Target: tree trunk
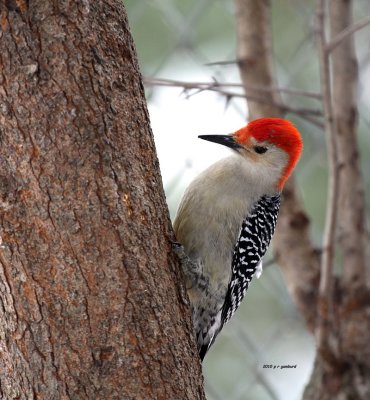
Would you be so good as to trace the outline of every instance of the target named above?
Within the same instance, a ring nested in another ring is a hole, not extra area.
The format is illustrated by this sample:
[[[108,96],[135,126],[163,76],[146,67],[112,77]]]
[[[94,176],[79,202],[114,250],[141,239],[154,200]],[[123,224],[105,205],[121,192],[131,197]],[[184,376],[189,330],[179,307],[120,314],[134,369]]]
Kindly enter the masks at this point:
[[[271,7],[270,0],[257,1],[253,0],[235,0],[235,9],[238,61],[240,74],[244,87],[252,86],[266,88],[275,86],[275,77],[273,73],[272,35],[271,28]],[[266,117],[281,117],[282,111],[279,105],[281,102],[280,94],[276,91],[268,91],[262,92],[258,89],[254,90],[246,90],[247,96],[261,100],[259,101],[248,99],[248,113],[251,120]]]
[[[119,0],[62,2],[46,0],[1,0],[0,5],[0,240],[0,399],[203,399],[201,369],[192,332],[190,315],[177,262],[171,251],[172,232],[160,177],[136,55],[123,6]]]
[[[338,225],[338,243],[342,258],[342,275],[336,279],[335,292],[332,300],[333,310],[329,317],[331,322],[325,336],[328,346],[318,351],[311,380],[304,393],[304,400],[345,400],[353,399],[364,400],[370,398],[370,350],[369,345],[370,333],[370,288],[366,280],[370,262],[365,258],[368,244],[365,214],[363,181],[360,168],[357,135],[357,99],[358,69],[353,36],[349,36],[334,49],[331,55],[332,65],[332,93],[333,120],[336,126],[338,149]],[[352,24],[352,12],[353,2],[349,0],[328,1],[328,14],[324,14],[330,27],[331,40]]]

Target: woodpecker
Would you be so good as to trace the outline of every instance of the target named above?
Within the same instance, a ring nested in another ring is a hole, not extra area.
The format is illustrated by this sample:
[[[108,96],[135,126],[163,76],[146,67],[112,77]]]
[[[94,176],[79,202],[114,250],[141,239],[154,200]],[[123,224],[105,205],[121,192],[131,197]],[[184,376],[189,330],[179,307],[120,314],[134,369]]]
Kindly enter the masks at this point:
[[[287,120],[276,118],[262,118],[250,122],[243,128],[229,135],[203,135],[199,138],[229,147],[232,151],[231,155],[215,163],[195,178],[186,190],[180,203],[174,222],[174,229],[178,243],[175,249],[181,261],[186,281],[186,286],[192,309],[193,322],[200,358],[202,360],[226,322],[232,317],[245,295],[253,276],[262,272],[262,259],[268,247],[275,228],[279,210],[281,193],[284,185],[299,160],[303,146],[301,135],[293,124]]]

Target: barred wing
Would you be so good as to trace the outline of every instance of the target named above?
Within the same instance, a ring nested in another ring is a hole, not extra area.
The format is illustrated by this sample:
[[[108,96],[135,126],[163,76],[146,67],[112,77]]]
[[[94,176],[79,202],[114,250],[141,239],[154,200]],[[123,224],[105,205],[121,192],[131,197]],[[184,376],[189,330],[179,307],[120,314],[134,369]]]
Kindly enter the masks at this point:
[[[244,221],[242,225],[237,243],[234,249],[232,264],[232,273],[222,311],[221,319],[222,323],[221,330],[223,325],[232,317],[245,295],[253,276],[265,253],[269,245],[275,229],[280,205],[280,195],[274,196],[263,196],[254,206],[250,214]]]

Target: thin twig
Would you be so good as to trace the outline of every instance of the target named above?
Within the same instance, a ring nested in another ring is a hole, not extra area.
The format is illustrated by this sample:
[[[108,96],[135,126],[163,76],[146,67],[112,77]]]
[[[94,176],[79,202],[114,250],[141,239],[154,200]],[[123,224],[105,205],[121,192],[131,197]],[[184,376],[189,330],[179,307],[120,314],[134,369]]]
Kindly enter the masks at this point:
[[[203,65],[208,66],[215,66],[222,65],[220,66],[227,65],[235,65],[239,63],[239,61],[237,60],[226,60],[222,61],[210,62]]]
[[[256,346],[254,342],[247,333],[247,331],[242,327],[240,323],[237,323],[237,338],[240,342],[245,348],[245,353],[251,353],[255,356],[253,357],[260,362],[265,358],[265,354]],[[256,381],[262,385],[269,394],[269,397],[274,400],[278,400],[279,398],[274,388],[266,378],[262,372],[261,374],[260,366],[256,364],[255,368],[254,373]],[[238,388],[237,394],[241,393],[245,393],[245,388],[241,387],[243,388]],[[269,359],[267,363],[271,362]]]
[[[187,82],[157,79],[144,79],[144,84],[156,85],[170,87],[178,87],[183,88],[187,98],[189,98],[194,95],[198,94],[203,91],[212,91],[220,94],[224,96],[228,99],[235,98],[242,98],[254,101],[258,103],[272,105],[280,109],[282,113],[290,113],[295,114],[311,123],[321,129],[324,127],[323,123],[315,117],[320,117],[323,115],[320,109],[298,108],[275,102],[273,98],[264,96],[252,95],[246,92],[246,94],[233,92],[223,89],[224,86],[231,86],[227,84],[224,85],[217,82],[217,81],[205,83],[206,82]],[[195,93],[188,94],[187,91],[191,90],[196,89]]]
[[[325,48],[325,52],[328,53],[332,52],[339,44],[349,36],[353,34],[357,31],[365,27],[370,24],[370,17],[367,17],[363,19],[346,28],[336,36],[330,42],[326,44]]]
[[[144,84],[149,85],[161,86],[180,87],[191,89],[195,88],[200,89],[208,90],[211,88],[243,88],[247,91],[249,90],[265,92],[269,92],[274,91],[294,95],[308,97],[319,100],[323,99],[320,93],[296,89],[276,87],[268,87],[257,85],[247,85],[246,87],[240,83],[235,83],[219,82],[215,80],[211,82],[186,82],[182,81],[158,78],[144,78]]]
[[[324,129],[324,125],[321,121],[314,117],[308,115],[304,115],[306,116],[300,118],[304,119],[306,119],[305,120],[318,128],[323,131]]]
[[[201,89],[198,91],[206,90],[213,91],[219,93],[228,97],[247,98],[254,101],[266,104],[270,104],[275,106],[279,108],[284,113],[293,113],[299,115],[303,117],[311,115],[312,116],[324,116],[321,110],[317,109],[301,108],[297,108],[286,105],[285,104],[277,103],[272,99],[248,94],[244,94],[232,92],[218,88],[213,88],[211,87],[207,89]]]
[[[325,115],[324,124],[328,151],[329,165],[328,192],[325,224],[321,262],[321,270],[319,288],[318,317],[318,321],[316,334],[317,344],[322,355],[324,351],[329,351],[328,342],[330,320],[333,308],[333,268],[335,249],[335,236],[337,220],[338,196],[338,179],[336,130],[335,130],[332,107],[330,65],[329,54],[326,50],[325,23],[325,14],[326,0],[317,0],[316,23],[316,31],[318,42],[319,52],[320,68],[321,88],[323,96],[323,104]]]

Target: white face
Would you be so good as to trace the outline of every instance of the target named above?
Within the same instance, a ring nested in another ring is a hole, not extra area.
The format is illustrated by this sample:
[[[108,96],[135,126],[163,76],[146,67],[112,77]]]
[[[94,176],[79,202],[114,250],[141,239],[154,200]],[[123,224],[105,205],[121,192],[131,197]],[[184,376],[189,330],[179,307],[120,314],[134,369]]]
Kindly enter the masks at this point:
[[[237,152],[245,159],[251,172],[254,172],[256,177],[267,184],[277,184],[279,181],[289,161],[289,156],[284,150],[268,142],[259,142],[252,137],[249,142],[249,143],[239,148]]]

